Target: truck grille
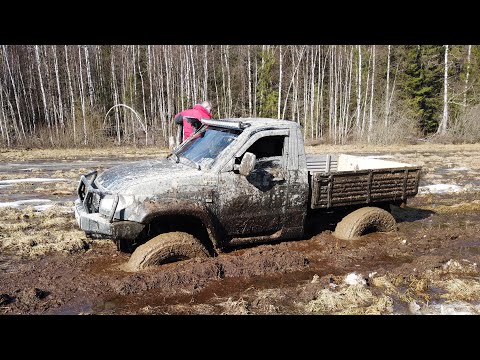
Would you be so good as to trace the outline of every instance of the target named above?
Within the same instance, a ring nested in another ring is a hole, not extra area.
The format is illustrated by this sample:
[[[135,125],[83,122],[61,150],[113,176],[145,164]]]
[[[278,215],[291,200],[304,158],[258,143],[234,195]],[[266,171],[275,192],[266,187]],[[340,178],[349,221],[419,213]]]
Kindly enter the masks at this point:
[[[101,198],[99,194],[94,193],[92,196],[91,207],[91,212],[94,213],[99,212],[99,207]]]

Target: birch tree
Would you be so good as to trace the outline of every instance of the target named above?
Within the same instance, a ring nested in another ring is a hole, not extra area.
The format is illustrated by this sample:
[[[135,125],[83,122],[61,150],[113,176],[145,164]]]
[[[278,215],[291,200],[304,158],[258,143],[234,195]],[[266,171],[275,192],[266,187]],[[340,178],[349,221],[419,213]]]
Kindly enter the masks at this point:
[[[389,89],[390,69],[390,55],[391,45],[388,45],[387,65],[387,75],[386,84],[385,103],[385,123],[384,121],[385,126],[388,126],[389,105]]]
[[[467,58],[467,64],[465,81],[464,92],[463,105],[464,109],[466,108],[467,104],[467,99],[468,85],[470,72],[471,54],[471,45],[468,45]]]
[[[445,134],[447,128],[448,118],[448,54],[449,46],[445,44],[445,48],[444,71],[444,91],[443,104],[444,102],[443,110],[443,114],[442,119],[438,128],[437,133],[441,134]]]

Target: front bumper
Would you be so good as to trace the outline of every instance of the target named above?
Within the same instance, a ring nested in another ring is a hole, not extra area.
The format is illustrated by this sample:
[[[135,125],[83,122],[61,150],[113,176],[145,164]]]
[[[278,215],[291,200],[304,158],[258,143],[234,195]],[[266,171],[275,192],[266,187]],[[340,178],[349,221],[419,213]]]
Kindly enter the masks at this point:
[[[136,239],[146,225],[137,222],[122,220],[114,220],[114,215],[118,202],[118,195],[115,193],[115,199],[111,214],[107,217],[95,211],[91,204],[92,194],[97,193],[103,195],[105,192],[95,188],[92,185],[97,173],[93,172],[84,176],[82,176],[77,190],[79,197],[75,202],[74,208],[76,220],[80,228],[88,234],[102,235],[114,239]],[[93,174],[92,180],[87,179]]]
[[[76,199],[74,208],[76,220],[80,228],[88,234],[102,235],[114,239],[128,239],[133,240],[137,238],[144,228],[144,224],[124,220],[111,222],[104,216],[98,213],[87,213],[80,199]]]

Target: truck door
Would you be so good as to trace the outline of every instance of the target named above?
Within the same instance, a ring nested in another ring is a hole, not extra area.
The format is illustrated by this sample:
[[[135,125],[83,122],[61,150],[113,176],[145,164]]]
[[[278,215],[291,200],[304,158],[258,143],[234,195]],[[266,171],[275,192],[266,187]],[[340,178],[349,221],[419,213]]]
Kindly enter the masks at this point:
[[[287,169],[288,130],[271,130],[254,134],[235,155],[235,163],[240,164],[244,154],[250,152],[256,155],[256,163],[254,169],[249,176],[244,176],[233,170],[219,173],[219,217],[227,234],[235,237],[269,235],[273,234],[282,228],[286,204],[287,186]]]

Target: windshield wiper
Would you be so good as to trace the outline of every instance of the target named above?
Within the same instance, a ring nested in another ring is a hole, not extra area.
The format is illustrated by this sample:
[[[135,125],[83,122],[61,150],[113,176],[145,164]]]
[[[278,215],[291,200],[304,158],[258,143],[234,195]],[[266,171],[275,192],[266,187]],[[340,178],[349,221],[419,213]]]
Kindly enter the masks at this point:
[[[200,165],[198,164],[194,161],[186,157],[182,156],[181,155],[180,159],[184,159],[188,161],[187,162],[194,166],[197,170],[201,170]]]

